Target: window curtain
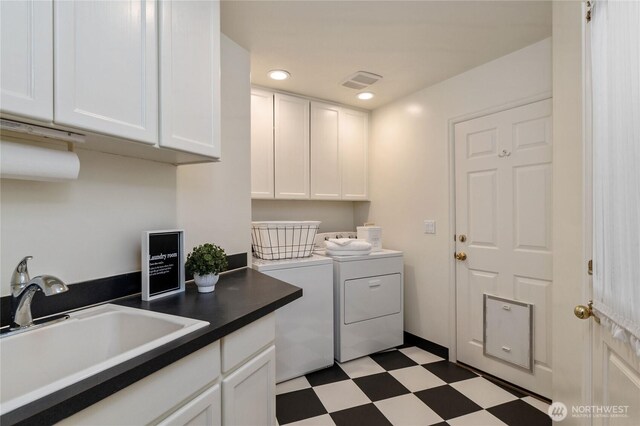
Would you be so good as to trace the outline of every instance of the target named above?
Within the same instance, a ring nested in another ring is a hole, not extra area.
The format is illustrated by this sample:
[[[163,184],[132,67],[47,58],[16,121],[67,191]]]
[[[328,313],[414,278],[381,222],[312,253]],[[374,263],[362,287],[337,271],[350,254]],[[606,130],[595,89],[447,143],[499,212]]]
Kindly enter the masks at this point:
[[[591,27],[591,56],[593,116],[594,265],[594,309],[600,314],[603,325],[611,331],[614,337],[631,345],[636,354],[640,358],[640,1],[596,0],[593,5]]]

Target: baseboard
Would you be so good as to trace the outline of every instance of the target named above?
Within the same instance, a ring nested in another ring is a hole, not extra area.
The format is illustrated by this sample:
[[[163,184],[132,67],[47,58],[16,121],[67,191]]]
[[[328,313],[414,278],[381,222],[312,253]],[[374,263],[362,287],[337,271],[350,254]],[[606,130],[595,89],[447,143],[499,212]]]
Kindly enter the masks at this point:
[[[533,392],[520,386],[507,381],[496,376],[485,372],[467,364],[457,361],[456,363],[462,367],[474,372],[497,385],[507,389],[512,393],[520,393],[520,395],[516,395],[520,398],[524,396],[530,396],[546,403],[550,405],[552,401],[546,397]]]
[[[404,346],[415,346],[425,350],[446,360],[450,359],[449,358],[449,350],[448,348],[427,340],[420,337],[404,331]]]

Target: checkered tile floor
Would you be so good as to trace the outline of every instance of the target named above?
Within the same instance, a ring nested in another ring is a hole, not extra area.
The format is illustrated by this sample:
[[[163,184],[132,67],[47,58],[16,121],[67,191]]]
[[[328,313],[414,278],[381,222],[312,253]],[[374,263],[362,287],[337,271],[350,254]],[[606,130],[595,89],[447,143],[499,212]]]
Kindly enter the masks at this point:
[[[551,421],[546,412],[548,405],[544,402],[511,389],[504,388],[472,372],[416,347],[408,347],[376,354],[333,366],[277,385],[276,410],[279,425],[307,425],[368,426],[387,425],[410,426],[434,425],[473,426],[514,425],[525,426],[551,425]]]

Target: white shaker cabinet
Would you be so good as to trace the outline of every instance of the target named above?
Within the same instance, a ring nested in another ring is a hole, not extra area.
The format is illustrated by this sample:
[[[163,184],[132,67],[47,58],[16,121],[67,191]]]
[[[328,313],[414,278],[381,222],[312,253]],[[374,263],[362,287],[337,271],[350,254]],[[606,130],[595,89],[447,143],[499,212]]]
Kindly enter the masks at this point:
[[[156,4],[154,0],[136,0],[128,1],[116,0],[112,1],[58,1],[54,3],[55,81],[55,109],[54,121],[59,124],[120,137],[155,145],[158,140],[158,73]]]
[[[206,406],[217,403],[218,407],[212,407],[214,416],[220,406],[220,393],[219,384],[221,373],[220,365],[221,361],[220,341],[216,341],[143,378],[63,420],[56,424],[62,426],[89,425],[94,426],[129,425],[143,425],[154,424],[174,418],[173,422],[163,424],[179,424],[178,419],[182,419],[183,424],[188,424],[188,417],[197,418],[200,412],[209,410]],[[219,424],[219,420],[211,423]]]
[[[250,425],[271,426],[276,424],[275,403],[276,397],[275,368],[275,313],[271,313],[188,355],[61,421],[59,425],[78,425],[107,426],[125,424],[156,424],[164,426],[200,425],[205,426],[230,425]]]
[[[222,385],[223,399],[223,425],[257,425],[272,426],[276,424],[275,401],[275,346],[272,345],[231,374],[223,379]]]
[[[312,199],[328,199],[341,200],[341,166],[340,143],[340,127],[341,111],[339,107],[333,105],[315,102],[311,102],[311,110],[310,159],[310,183]]]
[[[368,113],[321,103],[312,102],[311,107],[311,199],[360,200],[366,200],[368,196],[367,142],[368,126]]]
[[[340,118],[340,134],[341,176],[342,200],[368,200],[368,114],[364,112],[353,110],[343,109]]]
[[[302,199],[325,200],[368,200],[368,113],[334,105],[253,88],[251,102],[251,143],[252,199]]]
[[[220,157],[221,146],[220,141],[220,23],[219,1],[160,1],[159,6],[160,95],[160,146],[216,158]]]
[[[252,89],[251,94],[251,196],[255,199],[274,199],[274,94],[265,90]]]
[[[49,122],[53,120],[53,4],[51,0],[25,0],[23,1],[0,1],[0,8],[0,108],[1,112]]]
[[[275,158],[274,167],[275,183],[275,199],[309,199],[309,101],[305,99],[281,94],[275,94],[275,145],[274,152]]]
[[[217,426],[221,425],[221,396],[220,385],[216,384],[199,395],[158,424],[158,426]]]

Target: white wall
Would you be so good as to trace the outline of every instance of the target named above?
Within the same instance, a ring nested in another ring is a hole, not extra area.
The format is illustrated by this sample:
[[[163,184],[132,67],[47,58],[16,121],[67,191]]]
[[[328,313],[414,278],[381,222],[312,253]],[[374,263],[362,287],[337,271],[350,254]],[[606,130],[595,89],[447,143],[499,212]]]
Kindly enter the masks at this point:
[[[243,252],[250,253],[250,231],[251,211],[250,188],[250,77],[249,72],[250,62],[248,52],[222,34],[221,42],[222,50],[222,158],[221,163],[213,163],[179,166],[177,174],[178,200],[177,208],[179,226],[185,230],[185,243],[187,252],[197,245],[207,242],[218,244],[229,254]]]
[[[140,270],[140,251],[141,231],[176,227],[176,189],[175,166],[79,149],[80,167],[79,180],[66,183],[55,183],[2,179],[0,185],[1,211],[1,296],[10,294],[9,280],[12,271],[23,256],[34,255],[29,267],[31,275],[51,274],[71,283]]]
[[[322,222],[318,232],[349,231],[355,231],[355,226],[362,223],[354,223],[354,202],[342,201],[322,201],[300,200],[252,200],[252,220],[257,221],[282,220],[318,220]]]
[[[383,241],[386,248],[402,250],[405,254],[405,331],[445,346],[450,347],[450,266],[451,262],[449,220],[449,120],[507,104],[551,91],[551,40],[547,39],[410,95],[373,111],[370,147],[370,205],[356,205],[355,222],[372,221],[383,227]],[[422,234],[424,219],[434,219],[437,223],[437,235]]]

